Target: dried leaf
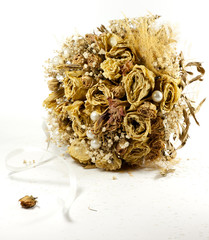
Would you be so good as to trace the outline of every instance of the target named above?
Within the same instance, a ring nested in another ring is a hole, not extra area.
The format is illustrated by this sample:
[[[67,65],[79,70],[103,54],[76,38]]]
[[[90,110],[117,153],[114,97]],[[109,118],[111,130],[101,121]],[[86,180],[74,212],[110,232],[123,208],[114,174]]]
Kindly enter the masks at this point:
[[[201,63],[199,62],[190,62],[184,67],[192,66],[196,66],[198,72],[200,72],[203,76],[205,73],[205,69],[203,68]]]
[[[179,140],[181,141],[181,145],[177,148],[179,149],[183,147],[185,145],[188,138],[188,132],[190,124],[190,122],[188,114],[186,110],[184,108],[183,111],[184,122],[186,126],[187,127],[182,126],[182,132],[183,133],[179,134]]]
[[[195,114],[195,110],[193,106],[191,104],[188,98],[184,95],[182,95],[184,98],[186,102],[191,114],[195,121],[197,125],[200,125],[197,119],[196,118]]]
[[[107,33],[108,31],[104,25],[99,26],[101,27],[97,27],[98,30],[103,33]]]
[[[201,63],[199,62],[190,62],[184,67],[190,67],[194,66],[196,67],[198,72],[202,74],[198,75],[190,80],[188,83],[189,84],[193,83],[195,81],[199,81],[197,80],[202,81],[203,81],[202,77],[205,73],[205,69],[203,68]],[[187,73],[191,73],[189,72],[187,71]]]
[[[201,79],[202,75],[197,75],[197,76],[191,79],[188,83],[189,84],[193,83],[194,82],[200,80],[198,81],[203,81],[202,77]]]
[[[195,110],[195,113],[199,112],[199,111],[206,99],[205,97],[199,104]]]

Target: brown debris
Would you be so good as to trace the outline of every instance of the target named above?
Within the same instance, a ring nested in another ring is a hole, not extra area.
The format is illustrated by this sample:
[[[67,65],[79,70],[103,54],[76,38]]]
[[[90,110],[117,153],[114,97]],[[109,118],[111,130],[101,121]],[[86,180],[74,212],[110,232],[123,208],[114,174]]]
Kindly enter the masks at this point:
[[[162,168],[160,172],[160,173],[163,177],[167,176],[168,173],[172,173],[175,172],[175,169]]]

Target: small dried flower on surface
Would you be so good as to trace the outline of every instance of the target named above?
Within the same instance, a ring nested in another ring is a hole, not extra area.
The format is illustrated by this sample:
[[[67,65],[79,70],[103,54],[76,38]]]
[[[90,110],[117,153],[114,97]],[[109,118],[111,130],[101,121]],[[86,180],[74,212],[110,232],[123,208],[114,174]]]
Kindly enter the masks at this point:
[[[36,205],[37,201],[36,199],[38,198],[34,198],[32,195],[30,196],[27,195],[22,198],[20,199],[19,200],[22,207],[27,209],[30,208],[34,207]]]

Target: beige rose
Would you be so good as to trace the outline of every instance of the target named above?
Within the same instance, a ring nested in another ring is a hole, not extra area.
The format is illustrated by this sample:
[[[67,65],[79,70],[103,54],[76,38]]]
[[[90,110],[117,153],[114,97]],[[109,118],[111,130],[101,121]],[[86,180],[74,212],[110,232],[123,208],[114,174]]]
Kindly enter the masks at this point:
[[[145,160],[149,160],[154,161],[161,160],[163,156],[163,152],[162,152],[165,147],[165,142],[160,138],[156,138],[152,140],[151,141],[149,144],[151,151],[146,155]]]
[[[47,108],[55,108],[57,105],[57,99],[62,98],[64,95],[64,90],[65,89],[61,88],[58,91],[54,92],[53,92],[44,100],[43,105],[44,106]]]
[[[155,77],[154,73],[148,70],[145,66],[139,65],[135,65],[130,73],[123,77],[122,82],[124,85],[128,102],[132,105],[132,109],[140,105],[143,99],[147,97],[153,90],[155,86]]]
[[[74,103],[66,107],[66,111],[68,112],[69,116],[72,121],[72,127],[74,131],[80,138],[84,138],[86,135],[86,131],[87,127],[89,124],[90,120],[89,115],[88,116],[85,112],[84,104],[83,101],[75,101]]]
[[[112,155],[111,153],[106,153],[105,157],[96,159],[95,163],[96,167],[104,169],[110,171],[116,170],[121,168],[122,162],[122,160],[121,159],[117,157],[116,153],[114,152]],[[110,155],[107,159],[108,154]]]
[[[121,65],[119,61],[109,58],[108,58],[100,64],[101,69],[105,72],[103,72],[104,77],[111,80],[115,80],[121,77],[121,67],[120,69]]]
[[[97,41],[101,49],[102,49],[106,52],[107,52],[113,47],[118,44],[118,43],[123,41],[118,35],[110,33],[105,33],[100,35],[98,41]]]
[[[69,101],[71,99],[75,101],[76,100],[85,100],[86,98],[87,89],[86,88],[83,84],[82,77],[82,71],[65,71],[66,77],[63,82],[64,84],[65,95]]]
[[[146,119],[140,116],[141,115],[137,112],[130,112],[125,116],[123,124],[125,128],[127,135],[133,139],[139,141],[145,141],[147,138],[148,134],[152,133],[151,132],[151,126],[150,119]]]
[[[91,104],[97,106],[97,105],[104,106],[108,106],[108,98],[113,98],[113,94],[111,90],[112,86],[113,87],[109,81],[101,81],[89,89],[86,95],[87,101]]]
[[[121,42],[112,47],[110,51],[106,53],[106,58],[110,58],[116,60],[121,64],[124,64],[128,62],[135,62],[135,56],[131,48],[125,43]]]
[[[132,165],[136,165],[140,163],[140,160],[142,160],[142,157],[146,156],[150,151],[150,149],[147,143],[146,142],[136,141],[132,141],[126,151],[123,157],[123,159],[127,162]]]
[[[137,111],[141,117],[148,119],[155,119],[157,116],[157,110],[155,105],[149,102],[144,102],[144,103],[140,105],[137,109]]]
[[[160,104],[160,109],[169,112],[167,111],[171,111],[174,105],[179,99],[181,92],[177,84],[178,81],[169,76],[165,75],[164,75],[159,79],[160,83],[160,90],[163,94],[163,99]]]
[[[86,164],[90,163],[90,157],[87,151],[87,146],[85,142],[82,141],[84,140],[78,139],[77,139],[72,142],[72,143],[68,148],[68,152],[71,156],[73,158],[81,163]]]

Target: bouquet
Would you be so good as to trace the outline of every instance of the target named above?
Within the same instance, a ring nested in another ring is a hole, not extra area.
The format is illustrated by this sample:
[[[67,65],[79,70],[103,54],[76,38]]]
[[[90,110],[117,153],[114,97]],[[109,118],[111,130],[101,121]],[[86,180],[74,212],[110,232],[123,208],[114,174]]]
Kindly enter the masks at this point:
[[[67,152],[77,161],[87,168],[95,167],[107,170],[117,170],[126,165],[142,167],[152,167],[167,168],[175,162],[176,151],[184,146],[188,138],[188,132],[190,124],[190,117],[193,117],[198,125],[195,114],[199,109],[204,100],[198,106],[186,96],[184,89],[194,82],[203,80],[204,70],[200,62],[185,62],[182,52],[177,53],[175,36],[171,27],[165,24],[158,25],[159,16],[148,16],[130,19],[113,20],[108,27],[101,25],[96,32],[80,36],[74,36],[67,38],[61,49],[53,58],[49,59],[45,70],[48,78],[48,87],[51,92],[44,101],[44,105],[48,112],[48,123],[50,127],[50,140],[67,147]],[[195,68],[198,73],[196,77],[192,75]]]

